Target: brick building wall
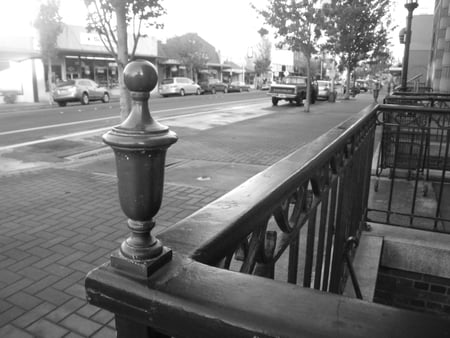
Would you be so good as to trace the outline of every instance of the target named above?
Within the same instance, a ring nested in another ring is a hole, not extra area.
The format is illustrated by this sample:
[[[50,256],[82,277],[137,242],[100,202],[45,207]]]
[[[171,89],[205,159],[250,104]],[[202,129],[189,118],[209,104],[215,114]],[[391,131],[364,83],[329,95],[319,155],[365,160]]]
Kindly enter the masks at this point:
[[[407,309],[436,314],[445,318],[450,319],[450,279],[444,278],[413,272],[406,271],[384,267],[380,267],[378,275],[374,299],[374,302],[400,308]]]

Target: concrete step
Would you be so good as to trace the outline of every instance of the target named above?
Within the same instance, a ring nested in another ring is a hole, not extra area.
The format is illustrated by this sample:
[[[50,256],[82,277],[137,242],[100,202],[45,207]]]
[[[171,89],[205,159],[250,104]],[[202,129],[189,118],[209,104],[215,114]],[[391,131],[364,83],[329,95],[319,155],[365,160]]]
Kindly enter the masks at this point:
[[[383,245],[383,237],[378,236],[374,236],[369,233],[363,232],[353,262],[355,273],[361,292],[364,301],[372,302],[374,296],[379,266],[381,261],[381,257]],[[343,295],[349,297],[356,298],[356,296],[350,276],[349,275]]]

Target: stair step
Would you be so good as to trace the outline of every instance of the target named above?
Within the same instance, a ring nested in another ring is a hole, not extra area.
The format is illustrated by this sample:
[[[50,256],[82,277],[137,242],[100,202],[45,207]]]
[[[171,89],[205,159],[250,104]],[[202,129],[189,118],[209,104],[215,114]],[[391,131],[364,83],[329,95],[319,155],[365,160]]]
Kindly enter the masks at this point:
[[[378,272],[380,264],[383,245],[383,237],[370,235],[370,233],[363,232],[353,262],[355,273],[362,294],[363,300],[372,302],[374,296]],[[349,275],[343,295],[354,298],[356,298],[353,285]]]

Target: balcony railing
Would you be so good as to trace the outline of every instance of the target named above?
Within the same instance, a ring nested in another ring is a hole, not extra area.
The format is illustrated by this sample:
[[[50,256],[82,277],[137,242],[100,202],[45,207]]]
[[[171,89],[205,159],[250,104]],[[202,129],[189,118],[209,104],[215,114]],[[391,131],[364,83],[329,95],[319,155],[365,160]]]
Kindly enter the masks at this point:
[[[384,98],[383,103],[389,104],[408,105],[415,105],[420,106],[440,108],[447,109],[450,107],[450,94],[433,92],[431,93],[407,92],[393,92],[395,93]]]
[[[115,313],[118,337],[405,337],[448,336],[448,320],[341,296],[349,271],[347,264],[353,247],[349,244],[358,239],[364,229],[368,209],[373,153],[379,116],[390,113],[388,106],[367,108],[218,199],[175,225],[158,237],[166,248],[161,250],[162,261],[157,259],[156,267],[142,274],[145,262],[130,257],[127,263],[116,263],[119,254],[114,254],[112,261],[90,272],[86,279],[87,296],[90,303]],[[138,228],[139,222],[129,221],[133,235],[125,245],[129,251],[144,241],[156,246],[158,242],[145,234],[147,230]],[[123,147],[118,145],[120,138],[129,140],[130,130],[112,138],[122,157]],[[119,188],[125,189],[128,198],[131,191],[119,174]],[[151,137],[156,138],[155,127],[149,128],[137,124],[141,130],[148,130]],[[157,128],[158,139],[166,131],[161,127]],[[133,110],[133,121],[137,121],[140,104],[139,109]],[[135,152],[137,145],[127,142],[128,146]],[[128,208],[129,198],[120,201]],[[149,116],[140,120],[153,123]],[[151,227],[151,222],[142,222],[146,226]],[[126,127],[118,127],[117,134]],[[138,98],[144,95],[131,94]],[[142,139],[142,132],[136,135]]]
[[[450,215],[443,215],[441,212],[444,201],[444,192],[445,184],[449,179],[450,162],[449,157],[450,129],[450,113],[449,109],[428,108],[412,106],[402,106],[384,105],[377,108],[377,121],[382,130],[377,165],[376,176],[381,177],[387,177],[380,188],[380,180],[375,181],[374,190],[385,189],[388,193],[384,204],[373,206],[370,210],[369,219],[389,224],[402,225],[407,225],[412,227],[445,232],[449,232]],[[400,196],[398,186],[407,184],[412,187],[410,196]],[[433,199],[433,203],[429,203],[426,209],[420,209],[418,201],[425,198]],[[396,201],[403,200],[402,208],[396,207]],[[381,213],[385,217],[380,217]]]

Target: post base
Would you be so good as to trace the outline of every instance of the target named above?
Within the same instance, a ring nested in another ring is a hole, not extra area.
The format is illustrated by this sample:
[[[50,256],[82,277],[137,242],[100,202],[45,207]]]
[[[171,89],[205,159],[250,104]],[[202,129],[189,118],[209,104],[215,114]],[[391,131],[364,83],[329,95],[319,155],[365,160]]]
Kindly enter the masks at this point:
[[[163,246],[161,254],[154,258],[146,260],[139,261],[130,259],[126,257],[118,250],[114,251],[110,256],[111,266],[123,272],[132,276],[143,278],[147,278],[161,267],[170,261],[172,257],[172,250]]]

